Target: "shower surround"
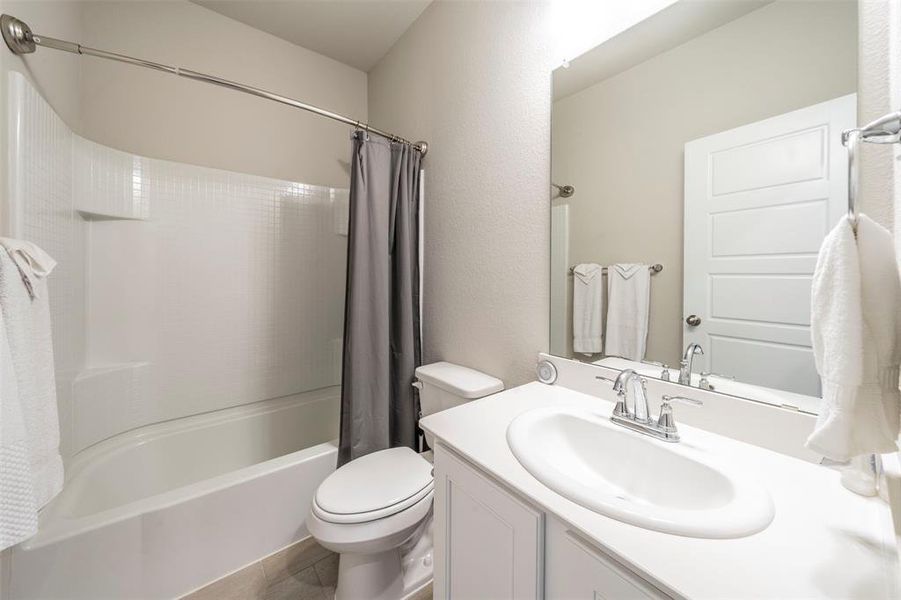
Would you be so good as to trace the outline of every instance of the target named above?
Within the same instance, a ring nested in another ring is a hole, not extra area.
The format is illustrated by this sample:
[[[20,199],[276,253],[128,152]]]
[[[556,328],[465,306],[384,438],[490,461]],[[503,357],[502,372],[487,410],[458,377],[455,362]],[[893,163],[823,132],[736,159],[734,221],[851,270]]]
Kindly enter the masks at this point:
[[[347,191],[146,158],[104,147],[74,134],[23,76],[9,73],[9,233],[36,243],[60,262],[49,282],[63,456],[67,467],[67,489],[41,513],[41,533],[13,551],[12,584],[22,592],[53,593],[43,586],[41,572],[91,569],[89,557],[114,557],[102,570],[116,573],[115,559],[129,566],[144,552],[161,552],[179,541],[175,527],[151,537],[143,530],[175,510],[182,516],[208,514],[214,505],[225,516],[249,501],[263,514],[274,490],[291,491],[292,503],[278,503],[251,544],[235,544],[251,534],[221,518],[216,524],[224,537],[194,535],[215,561],[190,565],[182,555],[180,589],[166,589],[164,595],[183,593],[305,536],[303,504],[334,466],[337,429],[347,238]],[[130,489],[147,476],[155,483],[146,489]],[[84,589],[85,598],[118,588]],[[291,423],[298,433],[283,432],[279,423]],[[193,557],[203,562],[203,548],[193,546]],[[154,567],[162,571],[176,567],[165,560]],[[154,570],[142,564],[149,585]]]
[[[105,438],[144,425],[273,398],[282,397],[339,384],[346,260],[347,191],[145,158],[101,146],[73,134],[28,82],[18,73],[10,73],[10,207],[13,235],[35,242],[61,263],[49,282],[64,453],[67,458]]]

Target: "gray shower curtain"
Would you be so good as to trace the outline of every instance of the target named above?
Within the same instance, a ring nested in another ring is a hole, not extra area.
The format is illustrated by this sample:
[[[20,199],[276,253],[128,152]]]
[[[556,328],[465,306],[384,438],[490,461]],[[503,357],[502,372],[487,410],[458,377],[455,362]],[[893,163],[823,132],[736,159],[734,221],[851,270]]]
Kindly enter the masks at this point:
[[[376,135],[358,131],[353,136],[350,195],[350,214],[344,336],[340,436],[338,466],[379,449],[400,446],[416,447],[418,399],[412,386],[415,368],[421,363],[419,297],[419,211],[421,154],[408,144],[396,143]]]

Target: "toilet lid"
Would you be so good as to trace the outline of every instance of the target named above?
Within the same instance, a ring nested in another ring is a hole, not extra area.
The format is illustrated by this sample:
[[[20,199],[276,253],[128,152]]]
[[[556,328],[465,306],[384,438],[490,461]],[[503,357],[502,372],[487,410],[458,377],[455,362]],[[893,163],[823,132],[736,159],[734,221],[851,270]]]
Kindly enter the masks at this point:
[[[358,522],[380,518],[397,513],[425,497],[433,487],[432,465],[410,448],[400,447],[372,453],[345,464],[324,480],[317,490],[313,507],[318,516],[332,522]]]

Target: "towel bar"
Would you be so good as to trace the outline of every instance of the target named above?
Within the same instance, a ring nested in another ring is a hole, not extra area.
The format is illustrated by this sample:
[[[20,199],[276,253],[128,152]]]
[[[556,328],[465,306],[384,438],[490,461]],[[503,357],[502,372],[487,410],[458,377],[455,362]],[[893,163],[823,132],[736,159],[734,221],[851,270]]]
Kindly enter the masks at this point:
[[[657,264],[649,265],[648,268],[652,275],[661,272],[664,268],[662,264],[658,263]],[[602,274],[606,275],[608,271],[608,267],[602,267]],[[568,271],[569,275],[573,275],[574,266],[571,266]]]

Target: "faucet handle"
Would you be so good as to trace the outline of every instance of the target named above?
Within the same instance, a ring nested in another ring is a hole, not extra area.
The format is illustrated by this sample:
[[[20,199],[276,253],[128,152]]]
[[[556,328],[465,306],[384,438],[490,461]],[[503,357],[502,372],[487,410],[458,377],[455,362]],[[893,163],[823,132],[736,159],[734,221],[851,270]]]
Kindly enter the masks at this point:
[[[678,441],[680,438],[675,422],[671,405],[672,402],[681,402],[698,406],[703,405],[703,401],[683,396],[675,396],[663,395],[660,411],[657,423],[658,427],[664,434],[668,441]]]
[[[612,414],[619,416],[627,416],[629,415],[625,400],[626,392],[624,388],[616,386],[617,380],[602,376],[595,376],[595,380],[601,380],[613,384],[615,390],[617,394],[617,401]]]
[[[713,372],[706,371],[699,374],[703,377],[713,376],[734,381],[735,380],[734,376],[717,373]]]
[[[595,376],[595,379],[606,382],[612,384],[614,390],[621,399],[625,395],[625,391],[622,389],[617,387],[616,383],[617,379],[610,378],[603,376]]]
[[[669,406],[673,402],[679,402],[692,405],[699,406],[703,405],[703,401],[683,396],[676,396],[662,395],[662,404]]]
[[[622,402],[625,395],[625,390],[616,386],[616,379],[610,378],[603,376],[595,376],[595,379],[598,380],[604,381],[613,385],[618,397],[620,402]]]
[[[664,381],[670,381],[671,375],[670,377],[669,365],[665,363],[656,361],[642,361],[643,363],[651,365],[661,367],[661,372],[659,378]]]

